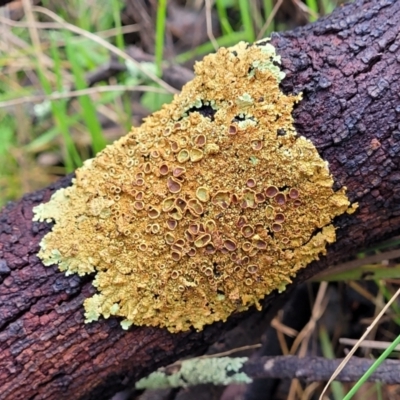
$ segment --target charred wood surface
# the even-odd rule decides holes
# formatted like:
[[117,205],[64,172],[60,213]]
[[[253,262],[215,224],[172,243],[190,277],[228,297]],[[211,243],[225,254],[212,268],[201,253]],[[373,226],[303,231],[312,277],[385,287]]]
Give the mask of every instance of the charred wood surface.
[[[282,57],[282,64],[287,76],[281,87],[287,93],[303,92],[304,99],[297,107],[294,114],[298,133],[312,140],[323,158],[328,161],[337,186],[347,186],[350,199],[360,204],[356,214],[341,216],[336,221],[338,241],[328,249],[328,256],[310,265],[299,274],[294,285],[338,262],[346,259],[360,249],[400,231],[400,2],[385,0],[364,0],[338,9],[331,15],[303,28],[273,36],[272,43]],[[54,267],[44,267],[36,256],[41,238],[50,230],[48,224],[32,222],[32,207],[49,199],[54,190],[71,184],[70,176],[45,189],[26,196],[20,201],[9,205],[2,210],[0,219],[0,399],[106,399],[144,375],[187,354],[199,354],[221,335],[255,310],[232,316],[226,324],[216,323],[199,332],[172,334],[161,328],[134,327],[127,332],[122,330],[116,318],[89,324],[83,322],[83,300],[94,292],[90,277],[65,276]],[[273,293],[265,299],[264,312],[271,314],[283,297]]]

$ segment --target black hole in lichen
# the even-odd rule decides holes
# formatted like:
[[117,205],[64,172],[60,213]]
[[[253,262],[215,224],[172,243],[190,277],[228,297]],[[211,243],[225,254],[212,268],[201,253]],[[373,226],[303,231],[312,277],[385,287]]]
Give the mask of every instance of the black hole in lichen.
[[225,372],[227,377],[229,377],[234,376],[237,372],[233,370],[230,370],[226,369]]
[[287,132],[286,131],[285,129],[281,128],[277,130],[277,135],[280,136],[285,136]]
[[238,54],[237,51],[235,51],[235,50],[230,53],[233,54],[236,58]]
[[280,189],[278,190],[282,192],[290,188],[288,187],[290,186],[285,185],[283,186],[282,186],[277,189]]
[[217,290],[217,294],[220,295],[225,295],[225,292],[221,290]]
[[220,277],[220,271],[218,269],[218,264],[215,262],[213,262],[213,271],[214,275],[218,277],[219,275]]
[[241,114],[242,115],[237,115],[233,118],[231,122],[233,123],[243,121],[246,119],[245,115]]
[[212,122],[213,120],[214,122],[214,116],[216,112],[215,108],[214,110],[210,105],[205,105],[202,103],[201,107],[193,107],[189,109],[186,111],[188,114],[192,112],[196,112],[200,113],[203,117],[210,118]]
[[233,123],[237,123],[243,121],[249,121],[247,120],[255,121],[254,117],[249,117],[245,115],[241,114],[234,117],[231,122]]

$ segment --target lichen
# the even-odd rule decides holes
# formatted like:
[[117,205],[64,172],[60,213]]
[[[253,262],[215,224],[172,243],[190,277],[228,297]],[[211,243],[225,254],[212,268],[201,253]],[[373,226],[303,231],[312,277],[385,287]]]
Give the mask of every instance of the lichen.
[[136,383],[136,389],[159,389],[166,388],[187,387],[201,384],[228,385],[232,383],[251,383],[252,379],[244,372],[239,372],[243,365],[248,359],[247,357],[237,357],[233,358],[227,357],[216,358],[194,359],[182,361],[179,370],[170,375],[163,371],[157,371],[152,373],[147,377],[140,380]]
[[332,219],[350,209],[344,188],[335,192],[327,163],[320,156],[311,141],[296,134],[291,113],[294,105],[302,97],[283,94],[278,85],[285,75],[279,69],[280,59],[273,46],[265,40],[254,45],[241,43],[230,49],[222,48],[195,65],[195,77],[172,102],[146,119],[142,125],[104,150],[78,170],[72,186],[56,192],[48,203],[35,208],[35,220],[56,222],[51,232],[43,238],[39,255],[45,265],[58,264],[60,270],[81,275],[96,273],[93,284],[99,292],[84,302],[87,322],[113,315],[123,317],[122,325],[125,330],[133,324],[165,327],[172,332],[188,330],[192,326],[199,330],[208,324],[253,306],[260,308],[259,301],[275,289],[283,290],[297,272],[326,252],[326,244],[336,241]]

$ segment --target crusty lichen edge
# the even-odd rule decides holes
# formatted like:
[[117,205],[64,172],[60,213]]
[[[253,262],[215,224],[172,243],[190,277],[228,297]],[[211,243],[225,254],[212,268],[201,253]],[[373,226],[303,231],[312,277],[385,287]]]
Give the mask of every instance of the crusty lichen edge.
[[[174,332],[194,327],[200,329],[216,320],[225,320],[232,312],[245,310],[275,289],[283,290],[298,270],[325,253],[326,244],[335,242],[335,229],[330,222],[336,215],[354,211],[345,195],[345,187],[333,193],[333,181],[326,162],[321,159],[311,141],[296,134],[291,114],[293,104],[300,100],[302,96],[287,96],[280,92],[279,83],[285,76],[279,67],[280,59],[268,38],[251,46],[242,42],[230,49],[221,49],[196,65],[196,76],[169,105],[146,119],[144,124],[106,149],[78,170],[72,187],[57,191],[48,203],[34,207],[34,221],[56,221],[52,231],[42,239],[39,255],[45,265],[57,264],[66,274],[77,273],[81,275],[97,271],[94,284],[100,292],[85,301],[86,322],[113,315],[125,317],[121,324],[127,330],[131,324],[163,326]],[[205,106],[212,117],[202,116],[194,110]],[[220,168],[228,171],[221,177]],[[203,218],[207,213],[212,219]]]
[[180,363],[179,370],[170,375],[162,370],[156,371],[152,373],[148,376],[139,380],[135,386],[137,390],[150,389],[160,389],[169,388],[186,387],[204,384],[223,385],[225,386],[233,383],[244,384],[251,383],[252,379],[244,372],[239,372],[248,359],[247,357],[222,357],[218,358],[214,357],[201,359],[197,358],[183,361]]

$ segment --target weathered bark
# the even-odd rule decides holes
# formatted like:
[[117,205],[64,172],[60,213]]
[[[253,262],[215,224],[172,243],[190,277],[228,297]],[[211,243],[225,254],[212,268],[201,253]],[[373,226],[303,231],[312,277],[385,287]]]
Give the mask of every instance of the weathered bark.
[[[329,248],[328,256],[310,265],[299,274],[294,284],[301,282],[332,264],[343,260],[360,248],[383,239],[400,231],[400,34],[400,3],[393,0],[362,0],[337,10],[330,16],[303,28],[273,36],[272,42],[282,57],[282,66],[288,74],[281,87],[287,92],[303,92],[304,99],[294,112],[298,132],[313,141],[323,158],[329,161],[337,186],[347,185],[350,200],[359,202],[359,209],[355,214],[342,216],[336,219],[338,241]],[[66,277],[54,267],[45,268],[36,256],[41,238],[50,230],[46,224],[32,223],[32,207],[49,198],[56,188],[68,186],[70,177],[42,191],[25,196],[21,201],[7,206],[0,215],[0,398],[5,399],[104,399],[161,365],[165,365],[188,353],[200,353],[222,333],[227,331],[254,310],[231,317],[226,324],[216,323],[199,332],[172,334],[163,329],[136,327],[124,332],[115,318],[90,324],[83,324],[83,299],[94,291],[89,278]],[[268,313],[281,297],[274,293],[265,299],[264,309]]]
[[[328,381],[343,360],[344,359],[328,359],[321,357],[309,357],[301,358],[297,356],[279,356],[277,357],[262,357],[246,362],[241,370],[254,379],[267,377],[271,378],[290,379],[294,377],[306,382]],[[340,373],[334,380],[344,382],[357,382],[371,366],[375,360],[368,359],[364,358],[352,357]],[[400,366],[398,360],[385,360],[371,376],[366,380],[370,382],[379,382],[387,384],[400,384],[400,378],[399,372]]]
[[[328,359],[321,357],[302,357],[290,355],[284,356],[265,356],[247,360],[243,362],[242,366],[238,369],[238,373],[244,372],[249,377],[253,379],[265,378],[288,379],[296,378],[306,383],[328,381],[332,375],[343,361],[343,359]],[[166,377],[160,382],[149,384],[149,382],[141,382],[137,385],[142,388],[161,389],[168,387],[179,387],[182,381],[188,386],[198,385],[199,380],[203,384],[212,383],[216,384],[219,382],[215,376],[204,377],[200,368],[198,375],[192,368],[185,370],[183,366],[195,362],[211,371],[216,368],[213,363],[221,360],[210,358],[206,359],[194,358],[180,363],[179,362],[162,369]],[[351,357],[334,381],[343,382],[357,382],[372,365],[375,360],[365,358]],[[366,381],[373,382],[380,382],[386,384],[400,384],[400,364],[399,360],[385,360]],[[263,394],[264,398],[270,398],[263,392],[258,392]],[[220,369],[224,369],[222,364]]]

